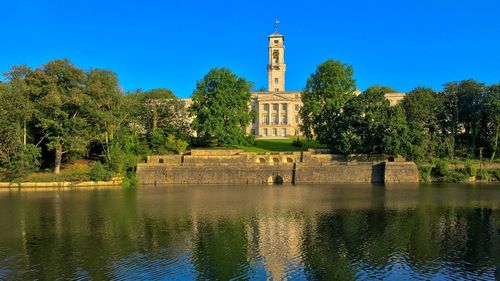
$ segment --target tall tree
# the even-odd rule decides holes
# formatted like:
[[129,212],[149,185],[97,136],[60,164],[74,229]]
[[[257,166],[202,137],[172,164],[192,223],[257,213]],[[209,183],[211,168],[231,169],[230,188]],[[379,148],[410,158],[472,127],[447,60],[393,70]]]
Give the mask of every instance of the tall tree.
[[[451,157],[454,157],[458,153],[463,157],[474,156],[477,151],[478,138],[481,130],[480,126],[482,115],[481,109],[486,88],[484,84],[473,80],[465,80],[457,82],[452,82],[445,84],[445,88],[444,93],[446,97],[445,102],[444,119],[447,130],[453,137],[453,147]],[[457,146],[461,151],[456,151]]]
[[84,90],[85,76],[83,71],[72,64],[67,60],[55,60],[47,63],[42,68],[35,71],[34,75],[36,79],[40,95],[37,106],[40,113],[38,116],[39,127],[43,130],[43,136],[46,141],[46,145],[49,150],[54,152],[54,173],[59,174],[63,155],[68,154],[80,155],[85,152],[90,138],[89,131],[88,117],[90,101]]
[[250,84],[243,78],[238,77],[226,68],[216,68],[209,71],[202,80],[198,82],[195,90],[193,94],[193,101],[190,110],[195,117],[192,123],[194,129],[201,144],[206,145],[216,144],[217,146],[226,145],[233,145],[245,143],[247,139],[247,135],[246,130],[254,114],[250,107]]
[[487,145],[490,150],[490,158],[493,162],[497,154],[499,138],[500,130],[500,83],[492,85],[488,88],[484,102],[485,117],[487,133]]
[[441,149],[441,130],[439,118],[439,114],[444,110],[444,96],[432,90],[431,88],[418,87],[407,93],[401,104],[404,110],[407,119],[410,132],[410,136],[412,144],[408,152],[411,159],[426,159],[431,158],[437,155]]
[[319,142],[328,145],[333,145],[341,133],[335,130],[335,124],[346,102],[353,98],[356,89],[352,66],[344,64],[339,61],[330,60],[318,65],[316,72],[311,75],[307,82],[301,97],[304,106],[300,109],[300,114],[302,122],[301,129],[306,136],[310,138],[315,134]]
[[375,86],[367,89],[366,91],[347,102],[334,125],[339,137],[334,139],[331,147],[336,151],[344,154],[357,153],[376,153],[399,154],[405,154],[408,143],[408,131],[406,119],[400,107],[391,107],[388,100],[384,96],[385,93],[395,91],[387,87],[381,86]]
[[37,98],[29,82],[29,78],[34,71],[27,66],[22,65],[11,67],[10,71],[4,74],[8,81],[8,93],[6,97],[8,100],[6,106],[10,112],[14,126],[22,128],[22,143],[25,147],[28,142],[28,123],[35,114],[34,102]]

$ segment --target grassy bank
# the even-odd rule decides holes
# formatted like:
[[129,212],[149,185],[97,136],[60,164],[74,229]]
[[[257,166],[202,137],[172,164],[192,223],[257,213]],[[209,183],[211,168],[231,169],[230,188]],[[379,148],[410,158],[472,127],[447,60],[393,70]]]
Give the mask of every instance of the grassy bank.
[[302,151],[306,150],[310,148],[325,148],[325,146],[320,144],[315,140],[309,140],[301,138],[298,142],[296,138],[285,138],[283,139],[259,139],[255,140],[255,144],[252,146],[237,146],[237,148],[241,149],[248,152],[285,152]]
[[481,163],[477,160],[467,160],[463,161],[457,160],[449,161],[445,159],[440,159],[432,163],[418,163],[420,178],[421,182],[465,182],[482,181],[486,182],[491,181],[500,181],[500,168],[496,168],[497,164],[486,162]]

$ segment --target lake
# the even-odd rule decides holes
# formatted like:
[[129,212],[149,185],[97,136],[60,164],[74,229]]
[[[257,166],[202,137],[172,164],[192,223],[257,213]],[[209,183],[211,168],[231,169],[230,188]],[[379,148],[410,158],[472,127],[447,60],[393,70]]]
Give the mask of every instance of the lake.
[[218,280],[266,280],[495,280],[495,272],[500,266],[500,192],[500,184],[469,185],[465,184],[404,185],[214,186],[175,186],[124,188],[5,190],[0,190],[0,279],[32,280],[81,279],[105,280],[109,279]]

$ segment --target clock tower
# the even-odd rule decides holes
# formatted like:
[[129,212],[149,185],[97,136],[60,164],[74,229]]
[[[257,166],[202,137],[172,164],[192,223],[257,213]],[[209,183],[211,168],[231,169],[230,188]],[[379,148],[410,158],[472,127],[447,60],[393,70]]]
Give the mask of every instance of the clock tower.
[[285,77],[286,65],[284,61],[284,48],[285,48],[283,44],[284,40],[284,36],[278,33],[278,26],[279,22],[276,18],[275,23],[275,33],[268,36],[269,43],[268,50],[268,63],[267,67],[268,73],[268,92],[285,92]]

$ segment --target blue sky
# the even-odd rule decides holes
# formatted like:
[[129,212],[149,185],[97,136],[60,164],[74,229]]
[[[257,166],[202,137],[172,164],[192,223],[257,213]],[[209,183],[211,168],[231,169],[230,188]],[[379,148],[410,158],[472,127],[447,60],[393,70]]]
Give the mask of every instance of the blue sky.
[[372,85],[388,85],[400,91],[408,91],[417,86],[428,86],[440,90],[445,82],[473,78],[488,84],[500,82],[500,1],[423,0],[375,1],[260,1],[152,1],[148,0],[136,1],[55,1],[0,0],[0,72],[6,72],[11,65],[26,64],[35,67],[55,58],[67,58],[83,69],[102,68],[117,72],[123,90],[148,89],[163,87],[171,89],[180,97],[190,96],[196,84],[208,70],[214,67],[228,67],[235,73],[253,82],[256,89],[267,86],[267,36],[274,32],[273,21],[276,16],[281,22],[279,31],[285,36],[286,90],[301,90],[307,79],[320,63],[331,58],[353,65],[358,88],[363,90]]

